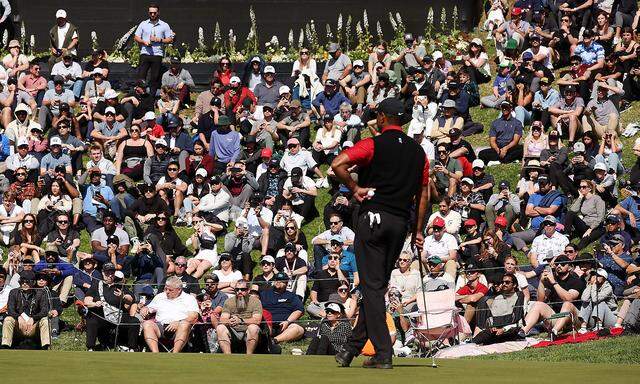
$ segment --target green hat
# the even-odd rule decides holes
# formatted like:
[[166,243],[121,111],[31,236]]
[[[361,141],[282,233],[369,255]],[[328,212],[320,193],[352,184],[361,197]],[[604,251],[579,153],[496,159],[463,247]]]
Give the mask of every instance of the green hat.
[[232,124],[232,123],[229,117],[225,115],[222,115],[218,117],[218,121],[217,125],[223,126],[227,126]]
[[429,264],[438,265],[443,263],[443,260],[438,256],[433,255],[428,258],[427,261]]

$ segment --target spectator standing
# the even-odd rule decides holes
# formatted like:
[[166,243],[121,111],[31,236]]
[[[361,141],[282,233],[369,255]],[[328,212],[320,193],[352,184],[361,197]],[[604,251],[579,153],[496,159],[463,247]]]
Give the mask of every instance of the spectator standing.
[[141,22],[136,30],[134,38],[140,47],[140,63],[138,67],[138,79],[145,80],[149,77],[150,93],[154,97],[160,85],[162,60],[164,55],[165,45],[173,42],[175,35],[167,23],[159,19],[160,9],[158,5],[154,3],[149,6],[149,19]]

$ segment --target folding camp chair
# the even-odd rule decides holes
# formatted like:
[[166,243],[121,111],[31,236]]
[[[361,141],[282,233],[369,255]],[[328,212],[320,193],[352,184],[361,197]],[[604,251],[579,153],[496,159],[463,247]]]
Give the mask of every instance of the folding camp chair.
[[447,346],[444,342],[449,340],[458,341],[459,319],[459,310],[455,305],[455,293],[453,289],[444,290],[424,293],[424,298],[422,292],[417,292],[417,301],[418,311],[407,315],[414,318],[415,324],[413,327],[413,332],[418,342],[418,353],[420,357],[426,357],[431,356],[441,349]]

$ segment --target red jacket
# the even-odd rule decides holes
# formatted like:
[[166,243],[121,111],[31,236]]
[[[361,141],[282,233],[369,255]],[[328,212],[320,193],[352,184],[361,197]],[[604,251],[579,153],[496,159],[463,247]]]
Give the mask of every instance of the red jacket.
[[240,92],[235,92],[234,96],[231,93],[232,89],[227,90],[224,95],[224,104],[228,110],[230,107],[234,113],[241,107],[244,99],[249,98],[254,102],[252,103],[257,103],[257,99],[252,91],[246,87],[242,86]]
[[185,165],[185,172],[188,177],[192,179],[195,177],[195,173],[198,168],[203,168],[207,171],[208,177],[212,177],[214,170],[214,159],[208,154],[204,154],[202,160],[200,163],[192,161],[190,156],[186,158]]

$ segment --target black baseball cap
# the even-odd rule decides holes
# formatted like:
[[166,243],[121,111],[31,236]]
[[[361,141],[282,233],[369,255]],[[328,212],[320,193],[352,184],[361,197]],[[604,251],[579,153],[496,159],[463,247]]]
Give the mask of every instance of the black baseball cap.
[[502,180],[499,184],[499,188],[500,190],[504,189],[508,189],[510,188],[510,184],[508,180]]
[[116,266],[112,263],[110,262],[106,262],[108,263],[103,264],[102,269],[103,272],[108,271],[114,271],[116,270]]
[[555,264],[565,264],[572,263],[572,260],[567,256],[563,254],[562,254],[558,256],[557,256],[554,261]]
[[284,273],[282,272],[278,272],[278,273],[274,275],[273,280],[276,281],[289,281],[289,277]]
[[294,167],[291,171],[291,177],[302,177],[303,173],[301,168],[299,167]]
[[400,117],[404,114],[404,107],[403,103],[399,100],[394,98],[387,98],[380,102],[378,106],[378,111],[382,113],[387,116]]
[[219,261],[227,260],[231,261],[232,259],[232,258],[231,254],[225,252],[221,254],[220,253]]

